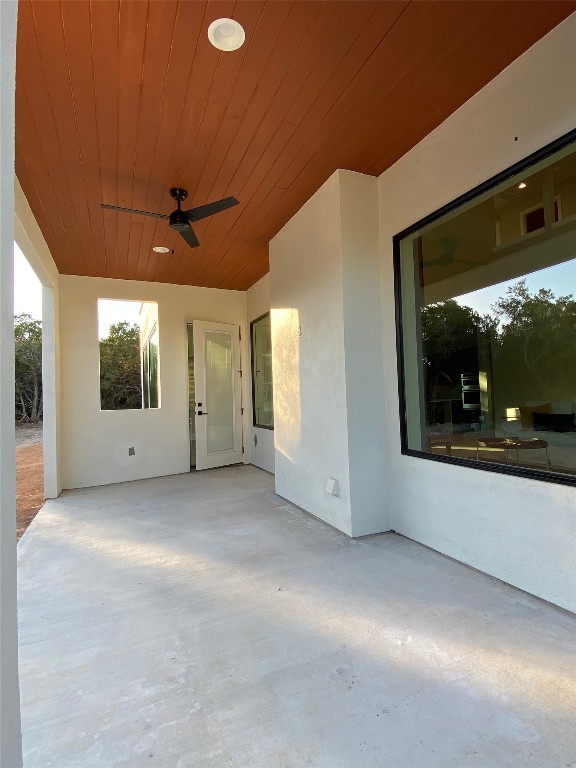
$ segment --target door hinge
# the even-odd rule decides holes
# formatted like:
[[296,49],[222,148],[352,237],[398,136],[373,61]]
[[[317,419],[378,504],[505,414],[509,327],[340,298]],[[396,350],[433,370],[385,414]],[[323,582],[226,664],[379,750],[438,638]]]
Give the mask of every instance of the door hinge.
[[244,415],[244,408],[241,408],[241,415]]
[[238,372],[240,375],[241,378],[243,375],[243,374],[242,370],[240,370]]
[[244,454],[244,446],[242,446],[242,454]]

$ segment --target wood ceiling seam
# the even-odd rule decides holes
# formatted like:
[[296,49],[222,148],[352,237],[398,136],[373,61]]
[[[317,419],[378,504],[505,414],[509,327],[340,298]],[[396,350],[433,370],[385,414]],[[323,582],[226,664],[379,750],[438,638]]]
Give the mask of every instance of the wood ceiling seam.
[[[33,168],[30,166],[26,150],[20,137],[16,137],[15,168],[24,190],[29,204],[40,226],[44,223],[43,233],[54,260],[66,264],[66,258],[62,252],[63,243],[67,242],[65,238],[58,238],[58,231],[53,227],[56,220],[59,224],[60,232],[64,232],[64,224],[51,178],[47,170],[46,158],[43,152],[30,157],[30,162],[38,168],[38,174],[34,173]],[[37,179],[42,180],[50,189],[50,194],[42,195]],[[50,215],[43,200],[55,207],[56,215]],[[26,99],[23,88],[18,95],[19,100]],[[30,129],[37,137],[37,132],[33,121]],[[32,188],[24,184],[27,176],[30,180],[29,184]]]
[[[339,68],[343,69],[347,82],[336,89],[338,94],[337,99],[329,105],[324,104],[330,93],[326,91],[321,94],[312,106],[310,118],[312,122],[318,121],[321,116],[323,122],[327,121],[329,115],[339,101],[345,102],[349,94],[353,89],[362,72],[376,53],[383,40],[391,31],[394,26],[408,7],[409,2],[400,2],[396,3],[378,3],[377,10],[361,33],[360,44],[352,52],[360,57],[360,63],[356,65],[353,73],[348,75],[347,59],[342,58]],[[384,35],[380,33],[382,22],[377,21],[382,14],[385,14],[386,28]],[[396,14],[389,18],[390,8],[398,6],[402,6]],[[334,79],[338,80],[339,76],[337,71]],[[376,23],[372,23],[375,16],[377,17]],[[376,39],[371,41],[372,34]]]
[[[175,10],[170,38],[170,45],[165,68],[164,79],[164,84],[161,90],[161,100],[160,115],[157,124],[154,141],[154,149],[152,155],[154,157],[157,151],[161,124],[165,114],[167,88],[171,62],[174,54],[175,36],[177,27],[178,13],[181,4],[178,2]],[[145,256],[144,275],[144,279],[148,278],[151,260],[155,257],[158,262],[158,255],[149,247]],[[146,186],[146,192],[143,197],[145,209],[149,205],[148,201],[151,181],[151,173],[148,171],[148,180]],[[160,222],[154,220],[152,243],[156,242],[154,236]],[[159,242],[164,243],[164,238]],[[198,47],[196,42],[195,50]],[[143,236],[146,228],[143,231]]]
[[[66,237],[60,237],[53,223],[55,218],[59,223],[59,231],[64,234],[64,218],[61,208],[61,196],[58,195],[57,190],[45,149],[45,144],[48,128],[40,133],[37,127],[36,120],[29,104],[27,92],[25,87],[20,87],[16,93],[17,115],[16,126],[25,122],[26,128],[18,130],[20,139],[25,138],[27,130],[33,137],[28,146],[28,150],[32,147],[38,147],[39,151],[35,156],[31,155],[30,160],[37,166],[42,164],[42,168],[38,174],[33,173],[29,162],[30,174],[42,181],[49,189],[45,198],[40,194],[40,182],[35,183],[39,197],[47,200],[47,202],[55,207],[56,213],[55,217],[50,216],[51,229],[54,233],[54,239],[50,240],[50,229],[48,233],[44,228],[44,235],[54,260],[58,263],[67,262],[61,251],[61,243],[68,242]],[[35,207],[34,195],[30,195],[27,189],[25,193],[33,211],[41,221],[41,214]],[[26,112],[31,116],[27,122],[25,116]],[[23,150],[22,155],[27,156],[27,150]],[[20,171],[18,164],[15,170]]]
[[[258,209],[254,206],[249,206],[261,187],[258,183],[255,173],[259,169],[263,176],[267,174],[268,167],[262,160],[255,169],[249,179],[256,188],[253,194],[240,212],[232,211],[227,219],[229,222],[231,216],[235,217],[233,221],[233,225],[238,224],[239,220],[244,217],[244,223],[248,225],[252,219],[246,219],[245,217],[249,215],[253,217],[258,215]],[[280,138],[280,144],[275,153],[277,158],[281,153],[296,129],[293,125],[281,124],[279,130],[269,143],[272,144],[278,135]],[[209,270],[208,274],[211,275],[220,269],[221,262],[226,260],[230,251],[234,244],[239,238],[239,236],[222,254],[218,261],[213,261],[203,267]],[[222,228],[220,237],[224,238],[231,230],[232,224],[225,234],[223,228],[225,221],[221,219]],[[196,270],[193,270],[190,276],[193,281],[196,275]],[[240,193],[242,197],[247,198],[243,194],[247,188],[245,186]],[[287,135],[285,140],[281,131],[284,131]],[[206,248],[211,248],[209,243]]]
[[[70,96],[72,104],[72,110],[80,163],[80,168],[83,181],[84,197],[90,229],[92,244],[92,251],[91,255],[94,262],[89,274],[98,275],[98,267],[96,259],[96,244],[97,240],[94,230],[95,224],[92,217],[91,212],[92,207],[88,190],[84,160],[83,145],[80,138],[79,123],[77,107],[75,96],[75,91],[72,85],[72,68],[70,64],[69,48],[66,36],[66,28],[63,9],[64,5],[60,2],[60,14],[64,44],[65,57],[68,70],[68,76],[70,84]],[[89,6],[77,6],[67,5],[68,8],[89,8]],[[93,92],[91,100],[93,104],[95,99]],[[99,169],[99,162],[97,165]]]
[[[440,102],[436,106],[436,111],[425,116],[427,122],[423,124],[415,143],[418,143],[426,136],[440,123],[459,108],[470,97],[469,93],[470,89],[461,86],[444,107]],[[504,61],[499,61],[504,55],[502,51],[497,65],[492,65],[492,69],[474,84],[475,93],[481,90],[501,70],[508,57],[504,57]],[[488,41],[481,42],[482,38],[478,39],[481,31],[477,31],[476,40],[466,43],[464,56],[475,59],[481,49],[484,49]],[[454,58],[454,52],[462,45],[460,41],[449,49],[445,50],[443,56],[438,59],[437,66],[439,70],[437,81],[442,78],[443,64]],[[380,175],[385,169],[399,157],[397,151],[392,157],[383,162],[379,157],[371,165],[371,172],[375,175]],[[367,127],[367,133],[364,139],[365,144],[374,144],[377,138],[378,126],[371,128]],[[500,22],[503,28],[507,29],[517,14],[515,12],[512,18],[502,18]],[[397,128],[387,135],[393,141],[401,135]],[[392,93],[396,92],[400,94],[405,86],[400,82]],[[464,61],[463,66],[469,74],[470,69]],[[491,35],[494,35],[494,24],[491,24]],[[406,148],[399,150],[401,154],[405,154]],[[418,83],[419,88],[423,88],[424,84]],[[502,14],[506,15],[506,9],[502,9]],[[478,23],[478,29],[482,30],[482,25]],[[498,52],[494,52],[494,56],[498,57]],[[511,40],[510,46],[514,45]],[[477,47],[478,52],[474,52]]]
[[[305,40],[309,35],[312,28],[316,22],[325,3],[318,3],[309,7],[316,7],[316,13],[308,20],[301,36],[301,40],[290,60],[286,72],[290,70],[292,63],[296,58],[301,50]],[[269,114],[270,106],[278,97],[281,88],[286,76],[286,73],[278,82],[278,84],[267,101],[268,107],[263,110],[262,115],[254,132],[253,136],[257,135],[261,132],[264,122]],[[246,145],[245,150],[239,163],[236,164],[236,168],[228,185],[230,189],[235,189],[238,185],[237,176],[244,163],[251,166],[251,163],[246,162],[248,154],[254,148],[254,139]],[[277,133],[272,132],[260,155],[264,155],[268,149],[275,141]],[[240,190],[236,192],[244,209],[247,204],[243,199],[244,186]],[[212,237],[206,244],[206,248],[209,252],[213,238],[216,233]],[[297,6],[293,3],[291,9]],[[285,23],[288,24],[289,15]],[[281,129],[280,123],[277,130]]]
[[[386,87],[378,97],[374,94],[373,81],[374,75],[370,76],[369,81],[363,86],[360,81],[361,77],[366,78],[366,74],[361,72],[356,86],[362,89],[340,120],[334,112],[335,124],[330,125],[332,110],[322,122],[329,130],[333,142],[317,141],[318,148],[317,152],[328,153],[330,158],[329,167],[335,170],[338,165],[349,168],[351,165],[347,160],[342,163],[336,161],[334,157],[342,152],[342,145],[350,143],[349,136],[355,136],[357,131],[362,129],[366,119],[363,109],[358,109],[357,104],[369,100],[372,108],[379,97],[382,101],[392,87],[390,77],[386,82]],[[377,49],[380,53],[384,52],[387,58],[393,58],[393,54],[383,44],[406,16],[409,9],[415,7],[411,3],[396,19],[385,35],[382,42]],[[287,189],[293,184],[298,176],[307,169],[303,168],[298,171],[286,161],[287,168],[281,176],[278,183]],[[430,15],[432,3],[426,3],[426,8],[417,25],[407,21],[412,38],[421,30],[427,30],[427,21]],[[366,67],[373,65],[380,69],[375,53],[367,63]],[[394,78],[400,78],[400,67],[396,66],[394,70]]]
[[[281,177],[279,182],[286,189],[290,188],[304,174],[310,176],[320,161],[323,170],[319,177],[325,180],[338,166],[352,170],[358,170],[353,164],[346,160],[342,162],[337,162],[336,157],[341,156],[344,137],[355,134],[366,122],[364,115],[359,115],[352,130],[347,123],[349,116],[354,114],[354,110],[349,110],[345,118],[341,120],[340,124],[331,128],[331,132],[335,139],[331,144],[326,142],[317,142],[318,148],[313,159],[298,170],[296,166],[289,163],[291,156],[286,156],[284,160],[287,167],[293,169],[291,174],[288,178],[285,172]],[[425,26],[426,14],[418,27],[422,30]],[[327,159],[322,162],[317,156],[327,153]],[[342,139],[338,134],[339,130],[342,134]],[[297,147],[294,154],[298,152]]]
[[[189,4],[182,5],[178,3],[176,9],[173,32],[171,38],[171,48],[166,70],[165,87],[163,93],[163,105],[157,129],[151,169],[148,175],[148,182],[146,194],[146,208],[154,210],[160,209],[167,192],[167,187],[177,183],[173,178],[169,180],[171,160],[174,154],[174,147],[178,142],[172,143],[169,160],[163,161],[162,148],[168,142],[162,142],[165,122],[169,120],[168,112],[165,108],[167,87],[172,87],[173,82],[178,83],[179,72],[170,73],[175,61],[178,69],[182,67],[175,52],[176,45],[175,34],[180,32],[187,26],[179,20],[179,15],[184,9],[196,11],[200,6],[196,4]],[[156,197],[150,198],[150,183],[154,175],[154,169],[157,163],[162,163],[166,180],[158,189]],[[200,35],[199,32],[194,47],[194,52],[188,70],[184,92],[188,91],[196,60]],[[154,255],[150,247],[145,271],[147,275],[150,268],[151,260],[156,261],[154,269],[159,266],[158,257]],[[169,229],[167,234],[159,238],[157,242],[166,243],[166,238],[171,239],[172,233]],[[203,10],[197,25],[200,30],[204,22],[204,12]],[[153,238],[151,244],[156,241],[156,233],[159,229],[159,222],[155,224]],[[180,120],[182,120],[186,110],[186,102],[180,113]]]
[[[71,119],[65,123],[66,134],[57,130],[63,165],[65,170],[71,204],[70,211],[72,215],[73,223],[64,222],[65,231],[77,231],[79,236],[79,253],[74,257],[77,264],[84,263],[84,268],[78,271],[94,275],[94,265],[91,256],[93,249],[93,240],[85,190],[85,185],[69,172],[73,169],[75,173],[79,167],[82,175],[82,148],[76,122],[74,97],[67,54],[65,33],[61,2],[51,5],[54,10],[54,24],[50,24],[51,18],[45,19],[47,35],[52,34],[52,38],[57,44],[58,56],[49,56],[47,51],[41,50],[47,82],[51,84],[50,98],[54,115],[64,110]],[[62,102],[57,105],[54,100],[55,90],[53,86],[55,81],[64,84],[60,91]],[[49,43],[50,37],[45,36],[45,43]]]
[[[135,124],[134,139],[130,141],[132,151],[131,164],[131,180],[129,200],[129,206],[134,206],[136,175],[136,168],[138,153],[138,148],[141,136],[142,114],[142,103],[144,83],[145,59],[146,48],[149,32],[150,2],[143,5],[146,10],[143,22],[143,36],[142,43],[138,49],[141,54],[137,88],[138,94],[135,112]],[[128,279],[128,275],[137,272],[142,232],[141,221],[135,220],[130,214],[126,260],[126,274],[124,278]],[[119,27],[121,34],[124,28],[127,37],[129,32],[129,28],[135,19],[130,19],[129,24],[124,23],[121,15]],[[120,72],[124,71],[121,66]]]
[[[42,53],[35,9],[31,2],[29,5],[32,17],[32,22],[42,77],[47,95],[47,99],[52,117],[52,123],[56,126],[56,115],[51,97],[51,92],[48,83],[44,60]],[[71,191],[69,187],[68,179],[66,178],[65,185],[67,190],[74,221],[76,238],[79,245],[78,254],[73,257],[84,262],[84,269],[87,270],[87,265],[84,252],[81,246],[82,242],[75,211],[73,205],[73,201]],[[56,129],[55,134],[56,141],[59,149],[59,155],[60,163],[65,166],[64,158],[62,152],[62,147],[60,138]],[[66,231],[66,226],[64,217],[62,217],[63,227]],[[46,167],[51,168],[48,162]]]
[[[93,22],[92,5],[90,2],[88,8],[90,31],[90,53],[92,65],[92,87],[94,98],[94,108],[96,128],[96,135],[99,176],[98,190],[100,195],[102,201],[102,158],[100,134],[98,129],[99,123],[96,82],[96,72],[95,74],[96,63],[94,53],[94,33]],[[102,249],[104,261],[104,268],[107,273],[109,269],[108,247],[106,233],[105,219],[103,210],[99,208],[98,213],[100,217],[103,235],[102,244]]]
[[[172,169],[172,162],[176,148],[181,145],[180,140],[180,135],[187,110],[185,108],[181,111],[178,130],[176,136],[176,140],[172,149],[169,162],[166,165],[166,169],[164,173],[164,182],[163,186],[166,191],[172,186],[181,186],[183,182],[182,177],[182,170],[179,171],[178,180],[175,184],[174,177],[175,175]],[[200,30],[199,32],[195,52],[190,68],[185,90],[186,98],[190,98],[192,78],[195,76],[195,67],[199,52]],[[195,145],[206,105],[204,101],[204,106],[201,113],[198,117],[193,139],[191,143],[191,148]],[[217,60],[214,56],[214,64],[210,78],[210,83],[206,89],[208,94],[215,76]],[[199,30],[204,29],[208,12],[207,5],[203,11],[201,24]]]
[[[233,147],[242,129],[249,119],[248,114],[248,108],[240,117],[236,118],[234,114],[230,115],[230,119],[238,119],[239,123],[226,152],[212,152],[213,157],[216,153],[218,166],[212,174],[212,179],[204,182],[210,157],[209,155],[199,179],[197,187],[209,189],[205,199],[212,199],[229,193],[230,191],[227,183],[218,182],[227,159],[233,151]],[[261,71],[266,69],[277,42],[280,38],[289,14],[290,8],[286,11],[283,4],[277,4],[268,3],[263,5],[263,10],[252,36],[253,41],[257,41],[257,36],[265,11],[278,13],[280,11],[284,13],[284,17],[280,27],[273,36],[267,28],[264,42],[269,46],[265,50]],[[263,44],[253,44],[247,53],[242,70],[244,73],[250,69],[250,52],[255,48],[262,50]],[[228,101],[226,111],[234,112],[232,105],[238,91],[237,86],[242,75],[240,71],[238,79]],[[255,92],[258,88],[257,80],[251,85],[250,96],[245,100],[250,106]],[[214,145],[217,145],[220,138],[221,130]],[[227,118],[226,113],[222,122]]]
[[[250,42],[246,49],[242,48],[242,55],[235,59],[238,52],[224,52],[220,53],[208,94],[207,102],[194,146],[191,147],[183,172],[190,195],[190,199],[195,205],[209,201],[207,197],[200,199],[198,195],[198,185],[204,169],[216,142],[222,125],[225,118],[228,105],[249,53],[254,35],[249,33]],[[210,139],[209,144],[205,144],[206,151],[202,152],[203,158],[202,164],[198,171],[189,172],[191,160],[195,153],[198,137],[205,133],[207,127]],[[220,104],[221,98],[215,85],[219,75],[219,70],[229,66],[232,71],[233,79],[228,75],[225,79],[227,87],[224,104]],[[253,27],[257,29],[258,23],[262,16],[263,3],[254,3],[245,7],[253,8],[257,15],[256,21],[245,16],[244,23],[250,33]],[[215,131],[208,120],[215,108],[217,117]]]
[[[100,202],[118,203],[118,187],[119,85],[119,6],[114,7],[111,3],[97,5],[98,11],[94,14],[92,2],[90,8],[91,30],[91,39],[97,139],[100,162],[100,187],[99,194]],[[104,256],[107,267],[104,273],[114,278],[120,277],[120,267],[118,261],[118,217],[110,217],[104,210],[100,209],[104,233]],[[114,46],[106,45],[108,38],[114,39]],[[98,66],[96,60],[96,51],[100,52],[98,59]],[[110,83],[115,84],[115,89],[110,88]],[[114,54],[108,54],[111,47]]]
[[[266,153],[274,143],[280,134],[277,129],[276,132],[272,133],[269,140],[264,149],[260,154],[260,158],[257,164],[256,169],[262,164],[262,160],[266,157]],[[250,205],[253,201],[253,194],[243,206],[243,211],[238,213],[236,222],[245,215],[250,208]],[[228,250],[217,263],[216,268],[212,262],[212,268],[209,274],[214,274],[221,262],[227,259],[227,253],[231,250],[228,247]],[[295,132],[296,126],[286,124],[281,122],[278,129],[282,130],[289,126],[291,135]],[[255,169],[253,167],[250,174],[247,178],[246,183],[250,183],[254,186]],[[276,159],[279,157],[289,140],[289,137],[275,154]],[[246,200],[246,186],[244,186],[239,194],[243,200]],[[269,109],[263,117],[260,123],[261,127],[269,112]],[[240,167],[239,165],[232,183],[236,180]],[[195,280],[195,272],[189,279]],[[240,231],[237,240],[241,238],[241,229]],[[209,249],[212,241],[210,241],[207,245]],[[246,154],[250,151],[251,147],[248,147]],[[277,98],[278,90],[277,91],[274,98]],[[213,237],[218,237],[217,232]],[[256,187],[260,186],[256,183]]]
[[[17,177],[22,189],[26,189],[28,192],[25,196],[31,208],[33,203],[37,212],[34,216],[48,246],[48,248],[53,258],[60,256],[58,260],[66,265],[66,258],[62,250],[62,246],[59,246],[57,254],[51,253],[54,246],[50,247],[49,243],[56,243],[57,239],[56,234],[52,226],[52,218],[48,213],[44,204],[43,199],[38,190],[35,176],[29,169],[25,152],[18,137],[15,137],[15,154],[18,159],[16,166],[19,170]],[[44,235],[48,228],[48,236]],[[44,223],[44,228],[40,225]],[[59,268],[59,272],[64,271]]]
[[[366,26],[366,24],[370,22],[368,18],[367,20],[361,27],[358,31],[357,35],[353,39],[351,42],[348,50],[353,46],[355,41],[361,36],[362,32],[362,31]],[[373,8],[369,16],[371,17],[374,15],[375,11]],[[337,68],[338,64],[336,64]],[[317,19],[314,20],[317,21]]]
[[[222,113],[223,118],[215,135],[211,146],[211,150],[217,142],[220,132],[221,127],[223,123],[235,90],[250,54],[253,49],[253,42],[263,17],[265,3],[260,3],[258,17],[253,29],[248,28],[248,44],[244,52],[235,76],[234,82],[231,87]],[[205,158],[201,169],[197,176],[198,180],[196,184],[192,184],[190,190],[192,198],[196,198],[197,194],[197,189],[211,155],[211,151],[205,153]],[[201,203],[208,202],[209,195],[202,199],[195,199],[195,203]],[[187,166],[184,171],[184,175],[187,176]],[[228,55],[224,52],[224,56]],[[210,93],[208,98],[210,99]]]
[[[313,99],[317,97],[318,90],[322,88],[331,77],[340,64],[347,53],[354,44],[376,12],[377,4],[373,3],[347,8],[347,18],[352,14],[357,15],[357,11],[358,7],[370,9],[368,17],[360,26],[356,35],[348,44],[348,48],[344,50],[344,53],[339,55],[338,59],[330,69],[326,67],[322,67],[323,74],[322,77],[322,82],[319,86],[315,86],[313,92]],[[347,29],[348,24],[336,24],[336,32],[339,29]],[[334,38],[334,47],[338,49],[337,38]],[[324,55],[321,49],[319,56]],[[314,24],[319,20],[315,17]],[[292,105],[289,109],[293,109],[294,101]],[[306,85],[309,87],[309,80]],[[332,37],[330,44],[332,47]],[[302,96],[301,92],[298,96]],[[294,122],[289,120],[289,123]]]
[[[235,184],[238,185],[237,176],[240,169],[244,164],[249,165],[247,156],[250,151],[254,149],[254,141],[247,140],[241,158],[236,163],[231,175],[227,181],[221,182],[226,188],[235,191],[239,197],[241,205],[244,207],[244,201],[241,194],[234,189]],[[267,106],[275,99],[282,84],[282,78],[278,83],[270,97],[264,102],[262,111],[255,130],[250,134],[252,136],[259,131],[268,113]],[[302,39],[305,38],[318,15],[321,5],[315,4],[318,10],[306,24],[305,28],[302,35]],[[242,128],[250,118],[250,111],[254,105],[254,99],[246,111],[241,127]],[[263,155],[276,139],[276,135],[272,134],[269,139],[268,143],[259,154]],[[282,25],[279,35],[283,33],[287,26],[291,18],[289,13]],[[270,72],[270,56],[266,61],[266,70]],[[209,251],[215,232],[212,238],[206,244],[206,249]],[[277,49],[273,47],[271,55],[277,55]],[[295,8],[296,4],[292,2],[291,11]],[[219,173],[221,176],[223,166],[221,166]],[[300,50],[302,43],[296,49]],[[259,90],[261,87],[261,83],[259,83]],[[298,10],[301,11],[301,5]]]

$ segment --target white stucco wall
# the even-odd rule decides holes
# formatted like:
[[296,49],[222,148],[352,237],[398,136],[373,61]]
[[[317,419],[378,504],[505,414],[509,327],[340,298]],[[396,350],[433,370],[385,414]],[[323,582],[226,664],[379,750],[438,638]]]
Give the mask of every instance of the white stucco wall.
[[[249,407],[250,415],[251,432],[246,449],[249,453],[250,459],[253,464],[269,472],[275,473],[274,430],[258,428],[253,426],[252,397],[250,397]],[[250,322],[264,315],[270,311],[270,279],[268,273],[246,292],[247,320],[247,326],[250,327]],[[250,393],[252,385],[252,375],[250,366]]]
[[[385,462],[384,411],[381,395],[383,385],[377,180],[370,176],[339,170],[327,181],[270,243],[270,255],[276,448],[276,492],[348,534],[356,536],[389,529],[388,504],[382,467]],[[325,490],[330,477],[338,482],[338,495],[332,495]]]
[[43,395],[43,438],[44,494],[46,498],[56,498],[62,489],[62,483],[60,467],[60,378],[59,355],[59,273],[43,236],[31,210],[17,178],[14,187],[15,197],[14,238],[42,285],[42,373]]
[[[187,323],[198,320],[238,324],[241,328],[242,337],[241,352],[243,369],[249,365],[245,294],[240,292],[164,284],[70,276],[60,276],[60,310],[63,488],[76,488],[186,472],[190,471],[189,456],[187,341]],[[99,385],[99,352],[97,322],[97,302],[98,298],[153,301],[158,303],[161,408],[157,409],[101,411]],[[243,377],[243,405],[249,402],[248,376]],[[248,408],[244,411],[244,434],[249,434]],[[135,447],[135,456],[128,456],[128,447]]]
[[378,189],[376,177],[340,170],[340,211],[341,221],[346,397],[348,428],[348,445],[353,537],[390,530],[390,506],[385,475],[381,468],[387,464],[386,451],[386,429],[383,398],[384,374],[382,351],[381,294],[381,264],[379,252],[378,211]]
[[17,2],[0,2],[0,272],[0,765],[19,768],[22,764],[20,706],[19,701],[16,581],[16,543],[14,386],[13,279],[15,121],[15,83]]
[[387,470],[392,497],[392,528],[405,535],[572,611],[576,610],[576,493],[574,488],[459,467],[401,455],[398,422],[392,255],[393,235],[536,150],[576,127],[576,15],[570,17],[524,54],[378,179],[383,272],[382,285],[384,309],[383,319],[386,380],[384,392],[389,450]]
[[[270,242],[270,279],[273,364],[277,493],[348,534],[352,533],[349,477],[343,317],[342,258],[340,210],[340,175],[336,172]],[[331,476],[338,481],[339,497],[326,493],[326,483]]]

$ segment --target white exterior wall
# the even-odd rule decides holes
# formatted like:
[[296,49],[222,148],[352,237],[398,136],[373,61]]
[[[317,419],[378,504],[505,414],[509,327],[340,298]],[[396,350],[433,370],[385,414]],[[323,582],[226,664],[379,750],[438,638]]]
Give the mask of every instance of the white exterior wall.
[[16,593],[16,538],[14,384],[13,281],[15,118],[15,82],[17,2],[0,2],[0,272],[0,766],[19,768],[22,764],[20,707],[19,702],[17,614]]
[[[276,492],[349,535],[361,535],[389,529],[388,505],[385,498],[382,468],[384,456],[382,345],[376,178],[339,170],[327,181],[270,243],[270,250],[276,461]],[[330,477],[338,482],[338,496],[330,495],[325,488]]]
[[[249,408],[251,429],[250,438],[246,446],[246,450],[253,464],[265,470],[274,474],[275,468],[274,430],[254,427],[253,422],[252,395],[250,394]],[[250,288],[246,293],[247,317],[248,330],[252,321],[268,313],[271,307],[270,298],[270,279],[268,273]],[[249,368],[250,392],[252,392],[252,372],[250,364]]]
[[[241,292],[153,283],[60,275],[62,439],[63,488],[76,488],[188,472],[190,468],[188,410],[187,323],[198,320],[238,324],[242,333],[241,351],[243,370],[249,365],[249,351],[247,339],[245,293]],[[157,409],[102,411],[100,405],[97,303],[98,298],[152,301],[158,302],[160,391],[161,407]],[[243,376],[243,405],[249,402],[248,376]],[[244,409],[244,435],[249,433],[248,409]],[[128,447],[135,447],[135,456],[128,456]]]
[[342,259],[346,393],[346,401],[348,424],[348,445],[352,510],[352,536],[362,536],[390,529],[390,507],[385,478],[382,467],[386,465],[386,431],[382,393],[384,388],[384,373],[382,352],[381,293],[380,289],[381,273],[378,222],[378,191],[377,178],[347,171],[340,171]]
[[[276,461],[276,492],[282,496],[348,534],[352,534],[348,456],[343,315],[342,254],[340,212],[340,177],[337,171],[270,242],[270,278]],[[338,480],[339,496],[335,497],[325,491],[330,476]]]
[[383,273],[382,287],[385,310],[383,317],[386,382],[384,393],[389,447],[388,471],[392,500],[392,527],[398,532],[572,611],[576,610],[576,495],[574,488],[461,467],[401,455],[398,422],[392,254],[392,236],[487,179],[576,127],[576,15],[571,16],[525,53],[378,179]]
[[43,434],[44,494],[46,498],[56,498],[62,489],[60,465],[60,385],[59,362],[59,274],[44,238],[30,208],[19,183],[16,178],[15,183],[15,240],[38,278],[42,285],[42,373],[43,395]]

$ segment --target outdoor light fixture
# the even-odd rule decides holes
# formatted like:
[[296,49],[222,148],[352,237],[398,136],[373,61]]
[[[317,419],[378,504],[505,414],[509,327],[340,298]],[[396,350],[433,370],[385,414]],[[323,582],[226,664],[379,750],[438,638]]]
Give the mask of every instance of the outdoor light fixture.
[[167,253],[171,250],[169,248],[162,246],[153,246],[152,250],[157,253]]
[[526,183],[522,182],[518,185],[519,190],[520,189],[523,189],[527,187]]
[[243,44],[245,40],[245,32],[242,26],[237,21],[227,18],[221,18],[212,22],[208,29],[208,38],[213,46],[222,51],[233,51],[239,49]]

